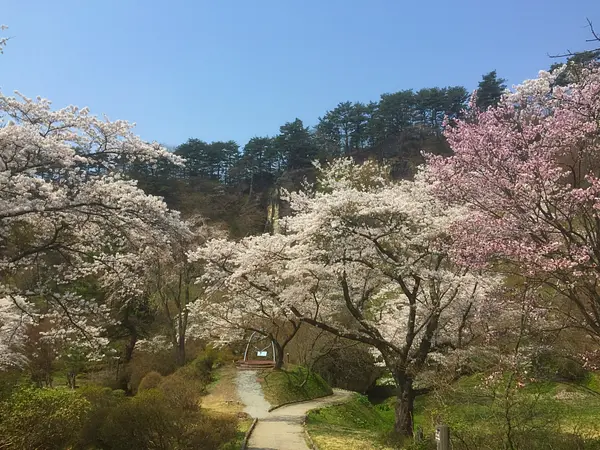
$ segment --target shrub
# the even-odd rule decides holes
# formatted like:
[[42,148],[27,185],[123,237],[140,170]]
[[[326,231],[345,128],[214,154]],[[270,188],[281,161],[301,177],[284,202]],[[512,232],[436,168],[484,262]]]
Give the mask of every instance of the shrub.
[[17,370],[7,370],[3,371],[0,371],[0,402],[9,398],[12,394],[14,390],[18,388],[19,384],[22,380],[23,376],[21,372]]
[[122,403],[128,400],[125,396],[125,392],[121,390],[112,390],[109,388],[93,385],[87,385],[77,390],[81,396],[90,402],[91,408],[82,430],[79,443],[81,448],[102,448],[102,444],[98,432],[106,421],[111,412]]
[[109,388],[91,384],[83,386],[77,390],[80,396],[81,396],[90,402],[92,408],[107,407],[115,406],[125,398],[125,392],[121,390],[113,390]]
[[346,348],[334,349],[314,363],[313,369],[332,386],[360,392],[366,392],[383,373],[383,368],[375,365],[375,359],[367,347],[358,345]]
[[191,378],[195,378],[205,384],[211,383],[213,368],[220,363],[221,357],[220,352],[216,349],[208,345],[189,365],[182,369],[183,375]]
[[167,374],[175,372],[176,366],[175,359],[171,351],[163,351],[155,353],[135,353],[132,361],[128,364],[127,371],[129,375],[128,386],[128,390],[133,393],[136,393],[139,385],[144,376],[150,372],[155,371],[161,374]]
[[171,407],[187,411],[194,411],[199,409],[200,396],[203,390],[203,386],[199,383],[185,378],[177,374],[172,374],[164,379],[158,388],[160,390]]
[[172,409],[166,401],[162,393],[155,389],[140,392],[135,398],[127,399],[108,411],[104,420],[98,427],[93,440],[98,443],[98,447],[113,450],[144,449],[149,450],[169,450],[175,447],[176,442],[182,431],[178,422],[177,412]]
[[0,404],[0,448],[24,450],[32,449],[64,449],[75,444],[90,408],[90,402],[75,392],[64,390],[25,387],[14,392],[8,400]]
[[582,364],[569,357],[560,354],[551,350],[539,353],[533,361],[533,368],[536,376],[546,379],[567,381],[574,382],[581,382],[585,380],[587,373]]
[[151,371],[144,376],[139,384],[138,389],[138,393],[145,390],[157,388],[163,380],[163,376],[159,373],[155,371]]
[[225,443],[230,441],[236,436],[237,428],[237,419],[233,416],[226,416],[214,417],[199,413],[193,425],[183,433],[180,442],[180,448],[187,450],[213,450],[219,448]]

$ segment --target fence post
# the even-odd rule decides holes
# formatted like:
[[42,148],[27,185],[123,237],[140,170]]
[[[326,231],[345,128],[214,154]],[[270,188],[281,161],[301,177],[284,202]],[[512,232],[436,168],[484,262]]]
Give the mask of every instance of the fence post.
[[450,445],[449,426],[441,424],[436,427],[436,431],[435,435],[437,446],[437,450],[450,450]]

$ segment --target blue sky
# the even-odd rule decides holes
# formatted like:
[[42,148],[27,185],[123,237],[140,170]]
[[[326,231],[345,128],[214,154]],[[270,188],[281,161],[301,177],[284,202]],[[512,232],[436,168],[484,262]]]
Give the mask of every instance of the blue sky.
[[137,122],[136,132],[144,138],[175,146],[193,136],[206,140],[235,140],[242,145],[253,135],[276,135],[281,124],[299,117],[308,125],[315,125],[318,117],[341,101],[376,101],[381,93],[421,87],[461,85],[473,90],[483,73],[495,69],[513,85],[551,65],[548,53],[585,48],[586,16],[600,24],[600,0],[508,0],[504,1],[300,0],[217,0],[207,1],[59,0],[54,2],[35,0],[2,0],[0,22],[9,26],[8,35],[13,37],[0,60],[0,88],[7,94],[16,89],[29,96],[39,95],[51,99],[58,108],[69,104],[89,106],[94,113]]

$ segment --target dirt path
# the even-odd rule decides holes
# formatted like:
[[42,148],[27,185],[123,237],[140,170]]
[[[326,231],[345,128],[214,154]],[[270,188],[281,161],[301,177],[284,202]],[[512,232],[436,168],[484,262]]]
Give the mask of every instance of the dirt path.
[[268,409],[270,405],[264,398],[260,385],[256,379],[256,371],[240,371],[236,380],[238,388],[238,395],[246,405],[245,412],[260,419],[253,432],[249,442],[248,450],[309,450],[305,441],[302,423],[305,416],[309,410],[343,402],[350,396],[351,392],[334,389],[334,395],[305,402],[293,404],[279,408],[269,413]]
[[270,403],[265,400],[260,383],[257,380],[257,372],[253,370],[245,370],[243,371],[238,371],[236,379],[237,393],[242,402],[245,406],[244,411],[252,417],[261,419],[268,416],[269,412],[268,411],[271,406]]

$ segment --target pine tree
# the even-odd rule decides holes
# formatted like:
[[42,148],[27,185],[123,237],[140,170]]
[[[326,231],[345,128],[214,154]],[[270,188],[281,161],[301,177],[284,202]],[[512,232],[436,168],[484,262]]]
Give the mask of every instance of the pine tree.
[[485,110],[492,106],[496,106],[500,100],[503,92],[506,88],[505,79],[499,78],[497,76],[496,70],[494,70],[482,76],[482,79],[479,83],[477,91],[477,97],[476,104],[480,110]]

